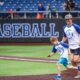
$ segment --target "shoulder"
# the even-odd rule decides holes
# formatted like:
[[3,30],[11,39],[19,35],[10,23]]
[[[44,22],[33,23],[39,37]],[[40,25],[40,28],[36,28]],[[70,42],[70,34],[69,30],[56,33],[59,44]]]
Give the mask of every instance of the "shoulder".
[[80,28],[80,26],[77,24],[73,23],[73,25],[72,23],[73,27],[77,29],[78,28]]
[[56,50],[55,46],[53,46],[52,52],[56,53],[57,49]]
[[73,24],[73,26],[78,33],[80,33],[80,26],[77,24]]
[[56,46],[53,46],[53,49],[56,49]]
[[75,26],[79,26],[80,25],[74,23],[71,25]]
[[63,33],[67,27],[66,26],[66,25],[62,27]]
[[61,45],[66,48],[69,48],[68,44],[63,42],[60,42]]
[[66,25],[64,25],[63,28],[64,30],[66,27]]

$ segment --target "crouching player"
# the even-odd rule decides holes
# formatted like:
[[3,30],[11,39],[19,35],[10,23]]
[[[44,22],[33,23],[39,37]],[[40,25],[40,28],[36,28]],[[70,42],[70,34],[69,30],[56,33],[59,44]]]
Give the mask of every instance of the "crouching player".
[[50,37],[50,40],[53,45],[52,53],[47,56],[50,57],[56,53],[58,52],[60,54],[60,58],[57,63],[56,66],[58,67],[56,67],[58,71],[58,73],[57,77],[61,77],[61,65],[63,65],[67,68],[70,68],[68,64],[69,63],[68,56],[69,51],[68,50],[68,45],[65,43],[61,42],[60,43],[56,37],[52,37],[51,39]]

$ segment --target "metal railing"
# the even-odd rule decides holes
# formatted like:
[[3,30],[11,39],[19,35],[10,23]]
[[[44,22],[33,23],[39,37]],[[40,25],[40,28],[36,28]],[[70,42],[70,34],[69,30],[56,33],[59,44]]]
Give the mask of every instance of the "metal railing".
[[[49,17],[49,19],[52,18],[60,18],[61,13],[62,14],[65,14],[72,13],[70,14],[75,14],[77,15],[72,17],[79,18],[80,16],[80,11],[0,11],[0,18],[8,19],[7,18],[15,19],[19,18],[22,19],[33,18],[31,19],[36,18],[37,13],[42,13],[43,14],[43,18],[47,18],[45,16],[49,15],[48,19]],[[8,14],[8,16],[4,17],[5,13],[6,14]],[[27,17],[31,15],[32,15],[31,17]],[[18,16],[13,16],[16,15]],[[34,15],[35,13],[35,17]],[[1,17],[2,15],[3,17]],[[21,15],[23,16],[20,16]],[[63,16],[64,15],[62,15],[62,16]],[[52,17],[53,16],[55,17]]]

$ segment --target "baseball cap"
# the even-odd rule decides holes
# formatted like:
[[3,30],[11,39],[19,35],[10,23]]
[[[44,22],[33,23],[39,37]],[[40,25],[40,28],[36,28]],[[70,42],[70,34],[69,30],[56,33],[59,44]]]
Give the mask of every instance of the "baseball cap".
[[71,19],[72,17],[72,15],[71,14],[67,14],[66,16],[65,14],[65,19]]

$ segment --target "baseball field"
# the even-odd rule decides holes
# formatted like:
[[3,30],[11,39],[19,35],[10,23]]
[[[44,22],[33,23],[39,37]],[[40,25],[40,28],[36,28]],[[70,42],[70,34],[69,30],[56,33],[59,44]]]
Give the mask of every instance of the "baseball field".
[[[45,80],[56,80],[52,78],[54,77],[53,76],[59,71],[56,70],[56,66],[55,64],[59,57],[59,56],[60,55],[56,54],[50,58],[47,57],[50,52],[51,54],[52,46],[50,45],[38,45],[34,46],[0,46],[0,80],[42,80],[40,79]],[[64,80],[76,80],[71,78],[74,77],[72,76],[72,72],[73,70],[72,71],[68,70],[70,71],[65,71],[65,69],[62,65],[62,68],[63,74],[65,78],[61,79]],[[67,74],[66,77],[64,74],[66,74],[65,72],[67,72]],[[76,73],[76,71],[73,72],[74,73]],[[67,77],[70,76],[69,78]]]

